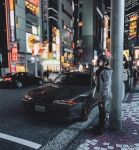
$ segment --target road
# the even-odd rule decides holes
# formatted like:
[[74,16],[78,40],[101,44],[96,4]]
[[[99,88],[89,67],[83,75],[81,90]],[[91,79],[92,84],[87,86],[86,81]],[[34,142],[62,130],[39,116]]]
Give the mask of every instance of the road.
[[0,89],[0,150],[28,150],[37,149],[42,146],[44,145],[55,137],[65,129],[69,126],[69,124],[62,122],[54,122],[37,118],[38,117],[33,117],[26,114],[23,109],[21,100],[24,94],[31,90],[34,87],[28,87],[30,88],[14,89]]

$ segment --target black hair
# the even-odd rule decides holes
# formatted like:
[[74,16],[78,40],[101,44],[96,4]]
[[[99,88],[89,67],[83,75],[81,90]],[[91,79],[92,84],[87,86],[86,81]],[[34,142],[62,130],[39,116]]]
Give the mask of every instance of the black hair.
[[104,63],[102,64],[107,63],[104,65],[109,65],[110,63],[108,57],[105,55],[100,55],[98,58],[97,64],[99,64],[100,60],[101,61]]

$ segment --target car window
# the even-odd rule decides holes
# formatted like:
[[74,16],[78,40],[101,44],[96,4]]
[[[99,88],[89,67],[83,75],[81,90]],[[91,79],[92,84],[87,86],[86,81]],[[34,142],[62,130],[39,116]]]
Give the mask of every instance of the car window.
[[57,84],[58,82],[58,84],[69,85],[85,86],[90,86],[91,84],[91,75],[89,74],[63,74],[58,77],[56,78],[57,79],[53,82]]
[[27,76],[32,77],[34,77],[34,75],[30,73],[27,73]]
[[23,77],[25,75],[22,73],[17,73],[12,76],[16,77]]
[[56,83],[67,84],[67,75],[65,74],[63,74],[59,76],[55,79],[54,83]]

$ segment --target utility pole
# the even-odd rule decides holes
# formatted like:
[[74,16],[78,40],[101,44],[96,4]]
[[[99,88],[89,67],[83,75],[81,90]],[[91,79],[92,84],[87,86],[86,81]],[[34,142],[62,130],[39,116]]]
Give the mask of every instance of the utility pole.
[[62,61],[61,63],[62,59],[61,61],[62,53],[62,49],[63,45],[62,40],[62,17],[61,19],[62,13],[62,0],[59,0],[59,7],[58,18],[59,18],[58,22],[60,33],[60,71],[62,71]]
[[35,75],[37,78],[38,74],[38,63],[37,65],[38,61],[38,58],[36,53],[35,58],[35,63],[34,61],[35,65]]
[[112,82],[113,80],[112,87],[113,98],[110,103],[110,107],[109,126],[111,130],[116,131],[121,131],[122,129],[122,89],[123,79],[122,81],[123,63],[123,50],[124,32],[124,14],[125,0],[112,0],[111,3],[112,12],[111,13],[111,41],[112,59],[113,77]]

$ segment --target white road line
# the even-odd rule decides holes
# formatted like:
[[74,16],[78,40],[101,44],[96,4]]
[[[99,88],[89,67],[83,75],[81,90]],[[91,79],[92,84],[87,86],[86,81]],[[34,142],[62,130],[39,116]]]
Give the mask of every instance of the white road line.
[[19,138],[9,135],[1,133],[0,134],[0,138],[3,139],[11,141],[16,143],[30,147],[36,149],[40,148],[42,145],[36,143],[23,139]]
[[132,98],[132,100],[139,100],[139,98]]
[[136,96],[132,97],[135,98],[139,98],[139,95],[138,97]]
[[135,93],[132,95],[139,95],[139,93]]

